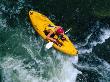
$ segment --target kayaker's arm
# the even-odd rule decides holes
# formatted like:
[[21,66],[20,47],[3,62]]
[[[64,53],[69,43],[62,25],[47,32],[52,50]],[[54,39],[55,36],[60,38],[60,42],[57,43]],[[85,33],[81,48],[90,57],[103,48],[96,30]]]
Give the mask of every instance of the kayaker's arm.
[[51,41],[56,43],[57,42],[56,39],[50,37],[53,33],[54,32],[50,30],[50,31],[46,38]]

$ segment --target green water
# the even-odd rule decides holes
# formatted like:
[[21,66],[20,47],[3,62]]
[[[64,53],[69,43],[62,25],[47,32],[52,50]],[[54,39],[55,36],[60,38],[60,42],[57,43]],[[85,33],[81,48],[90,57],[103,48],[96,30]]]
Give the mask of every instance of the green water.
[[[10,0],[0,0],[0,81],[3,82],[109,82],[110,80],[110,62],[109,58],[110,58],[109,54],[110,50],[110,45],[109,47],[110,39],[109,16],[109,7],[110,1],[108,0],[104,1],[104,0],[100,1],[96,0],[65,0],[61,1],[57,0],[36,0],[20,0],[16,1]],[[67,34],[72,42],[73,42],[79,51],[78,57],[70,57],[52,48],[48,50],[45,49],[45,46],[46,42],[39,36],[38,35],[33,29],[28,16],[28,11],[32,9],[38,11],[45,15],[57,25],[61,25],[65,30],[72,28],[72,30]]]

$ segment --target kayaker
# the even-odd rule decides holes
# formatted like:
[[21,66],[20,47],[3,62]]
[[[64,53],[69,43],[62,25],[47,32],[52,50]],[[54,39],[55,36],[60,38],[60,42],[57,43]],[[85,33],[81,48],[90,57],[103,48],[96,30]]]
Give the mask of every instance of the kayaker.
[[46,38],[47,39],[57,44],[59,44],[58,40],[52,37],[52,35],[58,35],[58,36],[61,40],[65,40],[66,38],[64,36],[64,29],[60,26],[54,26],[48,25],[49,27],[48,31],[47,29],[48,34]]

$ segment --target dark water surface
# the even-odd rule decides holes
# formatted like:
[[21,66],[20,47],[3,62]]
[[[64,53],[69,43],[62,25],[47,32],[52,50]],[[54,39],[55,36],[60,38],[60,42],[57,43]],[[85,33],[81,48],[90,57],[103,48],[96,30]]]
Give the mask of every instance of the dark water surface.
[[[106,2],[103,0],[100,1],[96,0],[0,0],[0,82],[110,82],[110,25],[109,27],[110,21],[110,13],[109,9],[110,1],[106,0]],[[46,42],[40,37],[35,33],[29,20],[28,13],[31,9],[35,10],[45,15],[57,25],[61,25],[65,30],[72,28],[72,30],[67,34],[75,45],[79,51],[78,57],[69,57],[63,54],[62,54],[54,49],[46,50],[45,47]],[[77,64],[72,64],[72,62],[76,63]]]

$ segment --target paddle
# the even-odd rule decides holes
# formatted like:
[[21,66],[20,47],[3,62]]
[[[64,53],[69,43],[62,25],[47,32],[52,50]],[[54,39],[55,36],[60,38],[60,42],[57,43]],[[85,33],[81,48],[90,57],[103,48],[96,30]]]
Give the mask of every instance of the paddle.
[[[46,49],[50,49],[53,45],[55,43],[51,42],[48,42],[45,47]],[[69,28],[66,32],[65,30],[65,34],[69,32],[72,28]]]
[[53,45],[53,42],[48,42],[45,47],[46,49],[50,49]]
[[69,32],[72,28],[69,28],[66,32],[65,30],[65,34]]

